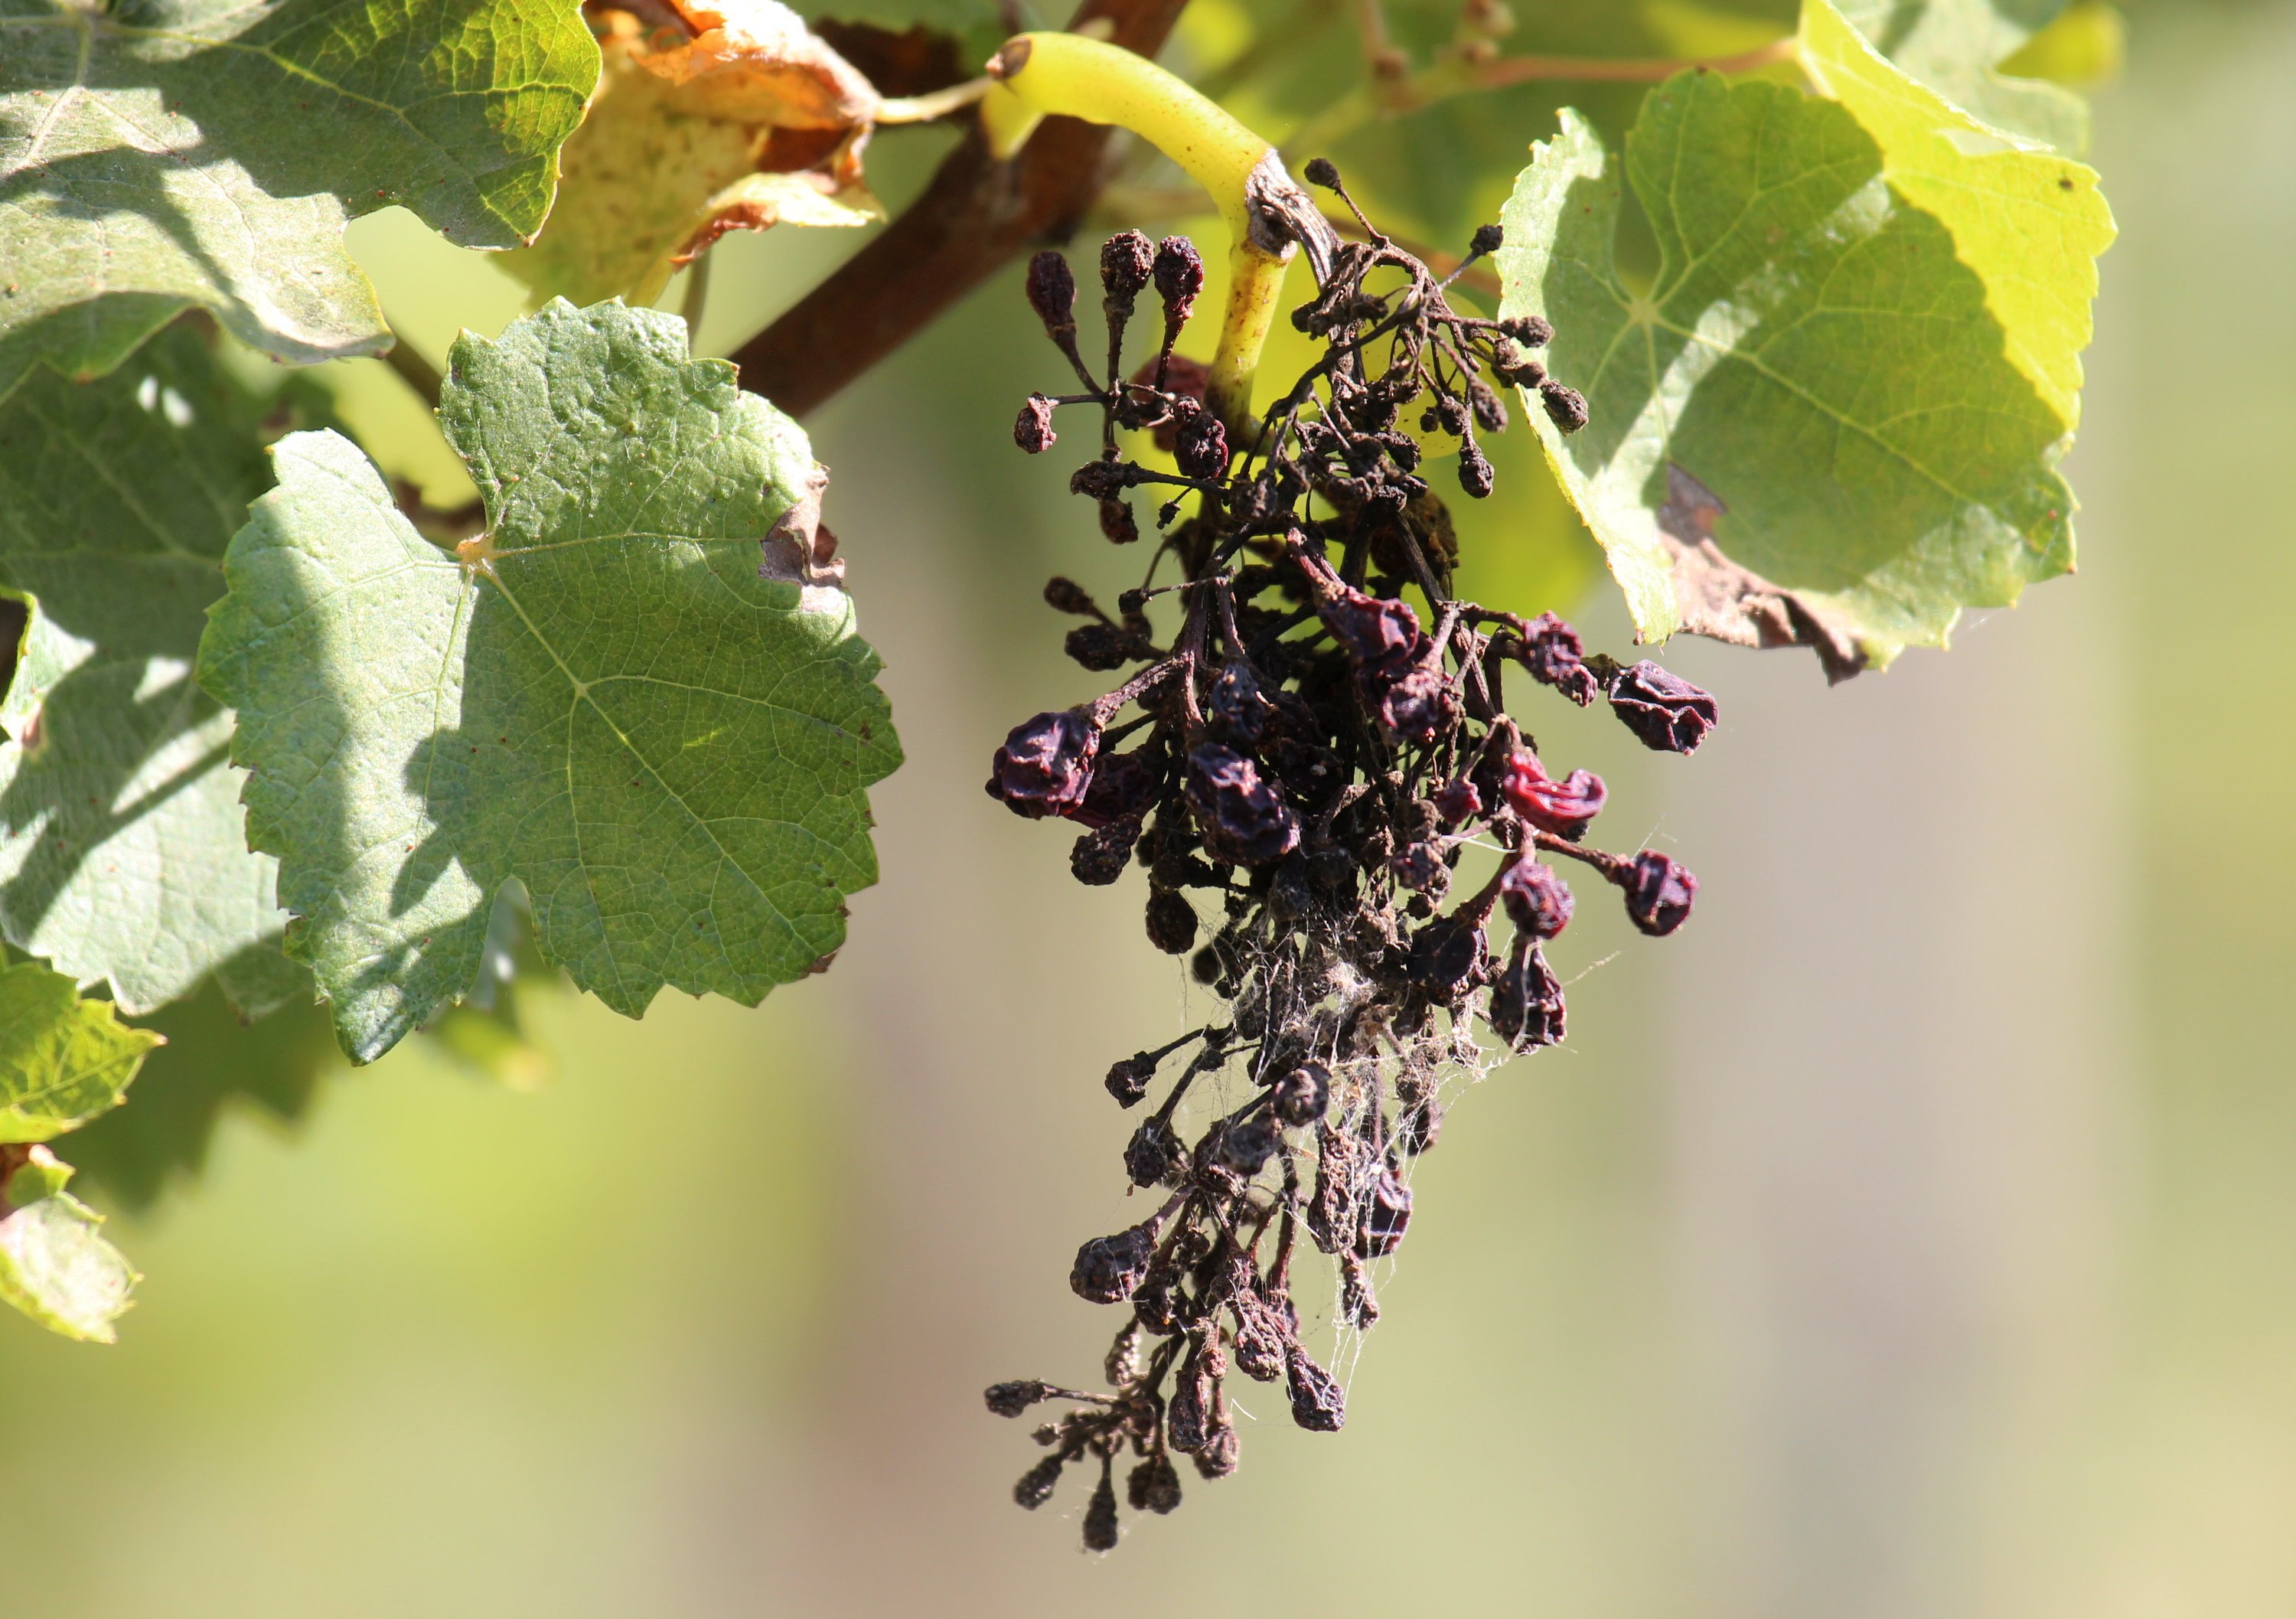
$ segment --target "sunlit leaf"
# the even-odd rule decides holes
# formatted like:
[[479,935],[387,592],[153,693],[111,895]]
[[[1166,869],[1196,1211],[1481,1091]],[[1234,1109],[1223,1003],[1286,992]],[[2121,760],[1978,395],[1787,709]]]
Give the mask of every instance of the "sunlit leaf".
[[281,857],[281,900],[297,917],[288,950],[313,966],[347,1052],[369,1061],[472,986],[480,966],[492,895],[509,876],[525,882],[542,953],[618,1010],[636,1016],[665,984],[749,1002],[822,965],[844,938],[844,895],[875,880],[865,790],[900,761],[889,713],[843,589],[807,573],[819,481],[803,432],[759,399],[737,390],[730,366],[687,359],[682,322],[612,303],[581,311],[559,302],[489,341],[467,335],[455,345],[440,417],[486,499],[488,533],[458,561],[418,536],[357,449],[334,433],[295,434],[277,448],[279,482],[234,542],[200,662],[209,689],[238,708],[251,841]]
[[38,357],[78,376],[105,372],[185,304],[204,306],[243,341],[296,363],[376,350],[390,341],[371,290],[343,247],[348,219],[398,202],[463,246],[509,247],[532,235],[550,207],[559,144],[575,127],[596,73],[597,52],[572,0],[384,0],[357,8],[310,0],[249,6],[221,0],[156,0],[105,8],[56,0],[0,0],[0,393]]
[[160,1042],[157,1034],[119,1023],[110,1003],[80,999],[70,979],[37,962],[20,961],[0,970],[0,1143],[46,1142],[119,1105],[146,1053]]

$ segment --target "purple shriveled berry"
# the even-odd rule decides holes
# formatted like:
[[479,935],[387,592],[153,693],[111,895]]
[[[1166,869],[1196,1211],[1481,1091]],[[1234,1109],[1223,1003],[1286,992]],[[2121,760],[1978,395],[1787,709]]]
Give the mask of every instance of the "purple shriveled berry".
[[1321,1061],[1306,1061],[1277,1080],[1271,1089],[1271,1106],[1277,1119],[1285,1126],[1302,1129],[1319,1122],[1329,1107],[1331,1070]]
[[1049,1385],[1037,1380],[1022,1380],[997,1384],[987,1388],[984,1396],[987,1408],[992,1414],[1005,1418],[1017,1418],[1031,1406],[1048,1397],[1053,1392]]
[[1158,247],[1152,267],[1152,278],[1163,304],[1168,326],[1177,327],[1192,316],[1193,302],[1204,285],[1205,275],[1201,258],[1192,240],[1183,234],[1166,237]]
[[1560,1043],[1566,1036],[1567,1011],[1562,988],[1546,962],[1542,953],[1527,935],[1519,938],[1510,960],[1494,980],[1487,1021],[1513,1050],[1521,1052]]
[[1025,1474],[1016,1484],[1013,1492],[1016,1502],[1024,1508],[1033,1511],[1048,1500],[1056,1488],[1066,1459],[1055,1452],[1045,1458]]
[[1396,743],[1427,744],[1456,719],[1460,706],[1456,688],[1439,663],[1431,658],[1421,661],[1365,666],[1357,670],[1358,686],[1383,735]]
[[1134,1186],[1144,1188],[1163,1182],[1185,1151],[1175,1128],[1164,1118],[1152,1115],[1136,1129],[1125,1148],[1124,1158],[1128,1178]]
[[1399,885],[1414,892],[1423,892],[1438,882],[1439,874],[1445,871],[1440,855],[1431,844],[1415,841],[1397,851],[1389,861],[1390,869]]
[[1423,925],[1412,938],[1407,962],[1409,975],[1436,1001],[1449,1001],[1481,982],[1488,961],[1488,947],[1481,926],[1472,918],[1461,916],[1439,916]]
[[1488,256],[1499,251],[1505,241],[1503,227],[1496,224],[1484,224],[1476,228],[1471,240],[1471,253],[1475,256]]
[[1055,442],[1058,437],[1053,427],[1054,403],[1045,396],[1032,394],[1023,405],[1016,420],[1013,433],[1015,443],[1026,452],[1032,455],[1040,454]]
[[1129,1505],[1136,1510],[1167,1515],[1175,1509],[1181,1501],[1181,1481],[1168,1455],[1160,1451],[1137,1463],[1128,1476],[1127,1493]]
[[1316,1432],[1338,1432],[1345,1422],[1345,1394],[1335,1379],[1303,1352],[1295,1349],[1291,1355],[1288,1377],[1288,1387],[1294,1422],[1302,1428]]
[[1206,727],[1217,741],[1239,748],[1255,747],[1264,736],[1274,711],[1252,667],[1239,657],[1224,665],[1205,703]]
[[1043,595],[1046,604],[1061,612],[1086,616],[1096,616],[1097,607],[1091,595],[1075,581],[1063,576],[1054,576],[1047,580]]
[[1189,478],[1215,481],[1225,474],[1230,457],[1225,425],[1208,410],[1201,410],[1184,421],[1176,434],[1174,455],[1181,473]]
[[1548,777],[1533,753],[1518,748],[1510,759],[1501,788],[1509,804],[1526,820],[1557,837],[1576,842],[1606,803],[1607,791],[1600,777],[1584,769],[1575,769],[1560,783]]
[[1619,671],[1609,684],[1608,695],[1613,712],[1649,749],[1692,754],[1718,720],[1718,708],[1712,695],[1647,660]]
[[1526,857],[1511,866],[1502,877],[1498,894],[1517,930],[1538,941],[1558,937],[1570,921],[1575,903],[1571,892],[1554,867]]
[[1461,777],[1447,784],[1431,796],[1438,816],[1447,826],[1456,826],[1470,819],[1483,809],[1480,791],[1472,781]]
[[1584,645],[1574,629],[1550,611],[1529,622],[1520,656],[1533,678],[1554,688],[1580,707],[1588,706],[1599,693],[1599,684],[1592,670],[1584,666]]
[[1266,1117],[1256,1116],[1229,1126],[1221,1136],[1219,1155],[1222,1163],[1247,1179],[1257,1174],[1281,1146],[1280,1132]]
[[1576,390],[1551,378],[1539,388],[1540,399],[1550,420],[1560,431],[1565,434],[1574,433],[1584,428],[1590,419],[1588,406],[1584,397]]
[[1390,1256],[1402,1243],[1413,1212],[1413,1192],[1394,1166],[1389,1163],[1376,1175],[1362,1204],[1354,1248],[1358,1257],[1368,1260]]
[[1228,1477],[1236,1471],[1240,1459],[1240,1436],[1233,1425],[1224,1424],[1210,1431],[1193,1459],[1198,1474],[1208,1481]]
[[1029,263],[1026,282],[1027,297],[1031,307],[1056,342],[1061,341],[1064,334],[1071,340],[1076,328],[1074,308],[1076,289],[1073,275],[1064,256],[1055,250],[1045,250],[1036,254]]
[[1663,937],[1674,932],[1689,917],[1699,883],[1692,872],[1668,856],[1646,850],[1611,875],[1623,891],[1629,917],[1640,931],[1652,937]]
[[1118,1502],[1106,1463],[1092,1495],[1082,1524],[1082,1542],[1087,1550],[1104,1553],[1117,1547],[1119,1539]]
[[1071,812],[1071,818],[1086,826],[1102,826],[1118,819],[1143,818],[1152,806],[1160,790],[1160,773],[1144,756],[1144,749],[1137,749],[1096,760],[1081,806]]
[[1067,814],[1083,803],[1091,781],[1101,731],[1086,712],[1073,709],[1041,713],[1014,727],[995,754],[987,791],[1021,816],[1032,818]]
[[1156,249],[1144,234],[1136,230],[1127,230],[1109,238],[1102,249],[1100,265],[1106,305],[1111,315],[1128,316],[1133,311],[1137,294],[1150,283]]
[[1418,618],[1407,603],[1372,596],[1341,585],[1332,596],[1318,602],[1318,613],[1335,640],[1360,664],[1378,664],[1396,654],[1411,655],[1421,640]]
[[1263,779],[1252,760],[1218,743],[1203,743],[1188,754],[1185,793],[1207,851],[1216,859],[1244,866],[1261,866],[1281,859],[1298,845],[1300,823],[1274,785]]
[[1193,907],[1177,890],[1153,889],[1146,904],[1145,919],[1149,940],[1158,949],[1170,955],[1184,955],[1193,947],[1198,926],[1198,918]]
[[1119,1303],[1131,1295],[1145,1274],[1153,1253],[1153,1228],[1142,1224],[1109,1236],[1092,1238],[1080,1246],[1072,1267],[1070,1284],[1075,1292],[1088,1302],[1104,1304]]

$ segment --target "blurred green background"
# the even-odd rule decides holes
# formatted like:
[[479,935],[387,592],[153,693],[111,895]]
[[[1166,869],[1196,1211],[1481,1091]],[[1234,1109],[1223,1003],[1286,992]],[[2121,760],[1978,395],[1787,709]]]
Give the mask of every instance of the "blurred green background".
[[[1575,928],[1573,1041],[1471,1092],[1419,1172],[1420,1217],[1354,1377],[1347,1432],[1310,1436],[1246,1389],[1245,1467],[1097,1560],[1077,1551],[1078,1491],[1029,1516],[1006,1496],[1034,1448],[980,1409],[979,1388],[1004,1377],[1092,1377],[1109,1323],[1063,1286],[1075,1243],[1120,1222],[1120,1122],[1097,1084],[1107,1061],[1183,1024],[1189,990],[1141,939],[1135,892],[1077,889],[1059,835],[1008,817],[979,793],[987,752],[1026,712],[1091,694],[1034,589],[1055,568],[1113,580],[1117,568],[1047,470],[1011,453],[1007,401],[1049,375],[1010,276],[809,423],[911,762],[874,795],[883,867],[835,969],[749,1011],[667,995],[642,1026],[562,995],[526,1007],[557,1077],[520,1094],[414,1043],[368,1071],[330,1076],[299,1127],[233,1113],[201,1176],[115,1233],[150,1277],[116,1350],[80,1348],[0,1319],[0,1430],[14,1468],[0,1524],[0,1613],[111,1619],[978,1615],[1515,1614],[1560,1619],[2283,1619],[2296,1609],[2296,861],[2295,643],[2283,624],[2296,528],[2271,482],[2296,436],[2296,5],[2138,5],[2125,81],[2098,98],[2098,161],[2125,233],[2106,263],[2087,423],[2070,470],[2085,500],[2083,572],[1964,626],[1956,649],[1827,692],[1811,659],[1678,644],[1667,661],[1721,695],[1726,727],[1693,762],[1636,756],[1615,726],[1570,729],[1566,753],[1611,776],[1615,817],[1669,842],[1705,881],[1697,923],[1665,947]],[[491,330],[517,311],[517,291],[398,218],[354,232],[389,308],[436,359],[458,318]],[[723,350],[851,244],[789,233],[735,244],[721,261],[701,347]],[[342,397],[370,440],[414,467],[423,423],[378,362],[362,363]],[[878,176],[898,202],[940,136],[881,141]],[[1619,646],[1622,615],[1598,593],[1580,615],[1593,644]]]

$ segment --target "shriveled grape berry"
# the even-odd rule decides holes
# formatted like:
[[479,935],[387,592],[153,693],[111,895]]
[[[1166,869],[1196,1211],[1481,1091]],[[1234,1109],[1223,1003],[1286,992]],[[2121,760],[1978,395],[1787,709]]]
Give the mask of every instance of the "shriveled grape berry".
[[1111,1551],[1119,1542],[1119,1532],[1118,1504],[1111,1477],[1104,1462],[1103,1474],[1091,1496],[1082,1524],[1082,1539],[1086,1549],[1098,1552]]
[[1292,1418],[1299,1426],[1313,1432],[1338,1432],[1345,1423],[1345,1394],[1334,1378],[1303,1352],[1295,1351],[1291,1359],[1287,1379]]
[[1057,436],[1053,426],[1053,402],[1041,395],[1032,395],[1023,406],[1016,420],[1013,435],[1016,445],[1031,455],[1041,453],[1056,442]]
[[1546,941],[1558,936],[1570,922],[1575,903],[1572,893],[1559,874],[1551,867],[1526,857],[1509,867],[1501,879],[1500,899],[1516,929],[1534,940]]
[[1150,282],[1156,251],[1146,236],[1136,231],[1124,231],[1108,239],[1102,251],[1101,269],[1106,306],[1113,315],[1129,316],[1133,311],[1137,295]]
[[1106,886],[1118,881],[1128,866],[1141,829],[1138,820],[1127,818],[1115,820],[1080,837],[1070,852],[1071,872],[1078,881],[1088,886]]
[[1092,1238],[1079,1247],[1070,1278],[1074,1292],[1090,1303],[1112,1304],[1128,1297],[1146,1273],[1153,1249],[1153,1229],[1147,1226],[1138,1226],[1105,1237]]
[[1697,878],[1685,867],[1665,855],[1646,850],[1624,865],[1612,878],[1623,891],[1629,917],[1640,931],[1654,938],[1671,934],[1689,917],[1698,887]]
[[1154,890],[1150,895],[1144,913],[1149,941],[1160,950],[1171,955],[1185,954],[1193,944],[1199,925],[1195,911],[1184,896],[1173,890]]
[[988,1410],[1001,1417],[1018,1418],[1029,1408],[1048,1397],[1053,1392],[1050,1385],[1037,1380],[1021,1380],[996,1384],[985,1390],[985,1401]]
[[1168,1455],[1160,1451],[1137,1463],[1128,1478],[1128,1503],[1136,1510],[1167,1515],[1176,1508],[1181,1501],[1181,1481]]
[[1165,238],[1157,250],[1152,272],[1168,324],[1176,327],[1185,323],[1193,315],[1193,302],[1204,286],[1204,268],[1200,253],[1189,237],[1177,235]]
[[1643,661],[1616,672],[1606,692],[1613,712],[1650,749],[1687,754],[1693,752],[1719,720],[1718,706],[1710,694],[1651,662]]
[[1607,792],[1602,778],[1584,769],[1575,769],[1559,783],[1547,776],[1534,754],[1519,749],[1511,758],[1502,790],[1510,806],[1526,820],[1554,835],[1575,842],[1579,840],[1607,801]]
[[1358,1256],[1366,1260],[1391,1255],[1401,1244],[1413,1212],[1413,1192],[1392,1164],[1382,1167],[1362,1204],[1355,1247]]
[[1271,1089],[1271,1106],[1280,1122],[1292,1128],[1305,1128],[1319,1122],[1329,1109],[1331,1070],[1320,1061],[1305,1061],[1279,1078]]
[[1589,408],[1584,397],[1576,390],[1551,379],[1540,386],[1539,396],[1548,418],[1559,431],[1566,434],[1574,433],[1583,429],[1590,419]]
[[1168,1120],[1152,1115],[1138,1127],[1126,1146],[1124,1159],[1128,1179],[1136,1187],[1151,1187],[1164,1181],[1185,1154],[1184,1145]]
[[1281,859],[1299,843],[1298,820],[1250,758],[1219,744],[1206,743],[1190,752],[1186,774],[1186,795],[1206,846],[1216,857],[1245,866],[1261,866]]
[[1028,302],[1057,343],[1064,337],[1072,343],[1076,328],[1074,308],[1076,291],[1073,275],[1064,256],[1056,251],[1046,249],[1033,256],[1025,281]]
[[1041,713],[1014,727],[995,754],[987,791],[1019,815],[1031,818],[1066,814],[1084,803],[1098,748],[1101,729],[1087,714],[1074,709]]

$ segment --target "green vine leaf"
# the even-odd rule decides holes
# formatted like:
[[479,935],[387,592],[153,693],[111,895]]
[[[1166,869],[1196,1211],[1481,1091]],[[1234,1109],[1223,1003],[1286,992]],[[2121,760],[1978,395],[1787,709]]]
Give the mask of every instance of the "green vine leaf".
[[1612,260],[1623,178],[1596,135],[1574,114],[1534,155],[1504,214],[1505,313],[1543,315],[1557,328],[1550,369],[1588,397],[1591,424],[1566,439],[1527,400],[1562,482],[1603,547],[1644,640],[1686,629],[1750,645],[1812,645],[1835,678],[1889,661],[1903,645],[1943,645],[1963,606],[2013,604],[2024,585],[2070,569],[2073,498],[2055,468],[2074,429],[2095,259],[2113,230],[2093,171],[2058,156],[2013,149],[1886,62],[1823,0],[1809,0],[1801,42],[1808,70],[1841,99],[1827,102],[1778,85],[1686,73],[1653,90],[1629,139],[1625,170],[1660,244],[1660,269],[1647,290],[1629,286]]
[[[0,1199],[0,1298],[48,1329],[74,1339],[108,1344],[116,1341],[115,1320],[129,1307],[129,1296],[139,1278],[119,1250],[99,1234],[102,1218],[60,1188],[15,1207]],[[7,1188],[15,1194],[36,1170],[51,1171],[47,1179],[68,1179],[70,1170],[49,1159],[17,1170]]]
[[275,948],[286,919],[276,905],[275,862],[247,849],[238,772],[227,761],[233,717],[200,689],[192,674],[208,604],[221,593],[223,549],[271,478],[260,438],[266,405],[234,382],[196,332],[164,332],[127,366],[91,384],[42,371],[0,403],[0,590],[25,603],[29,623],[0,721],[0,925],[8,941],[84,984],[108,983],[122,1009],[138,1015],[186,994],[214,972],[245,1013],[261,1014],[309,986]]
[[729,365],[687,359],[682,322],[613,303],[580,310],[556,300],[493,342],[467,335],[455,344],[439,415],[483,496],[489,527],[457,560],[418,536],[357,448],[333,432],[293,434],[276,448],[278,482],[234,541],[200,659],[202,681],[241,714],[235,756],[254,772],[246,792],[251,842],[280,857],[290,954],[311,965],[348,1054],[370,1061],[477,981],[493,894],[512,875],[528,888],[539,950],[619,1012],[638,1016],[664,984],[750,1003],[824,964],[843,941],[845,896],[875,880],[865,790],[900,762],[873,652],[856,636],[849,600],[809,563],[821,479],[800,428],[735,384]]
[[146,1053],[162,1042],[159,1034],[119,1023],[110,1003],[80,999],[70,979],[37,962],[23,961],[0,970],[0,1144],[45,1143],[119,1105]]
[[1841,0],[1840,13],[1898,69],[1988,126],[2075,155],[2087,151],[2090,134],[2089,111],[2084,97],[2057,84],[2006,75],[1998,69],[2066,10],[2065,0]]
[[186,304],[205,307],[242,341],[295,364],[380,350],[390,341],[371,290],[343,246],[348,218],[399,202],[463,246],[509,247],[533,237],[551,205],[558,146],[577,126],[598,70],[598,52],[572,0],[388,0],[353,9],[317,0],[248,7],[224,0],[162,0],[105,9],[59,0],[0,0],[0,369],[1,394],[37,358],[79,377],[102,374]]

